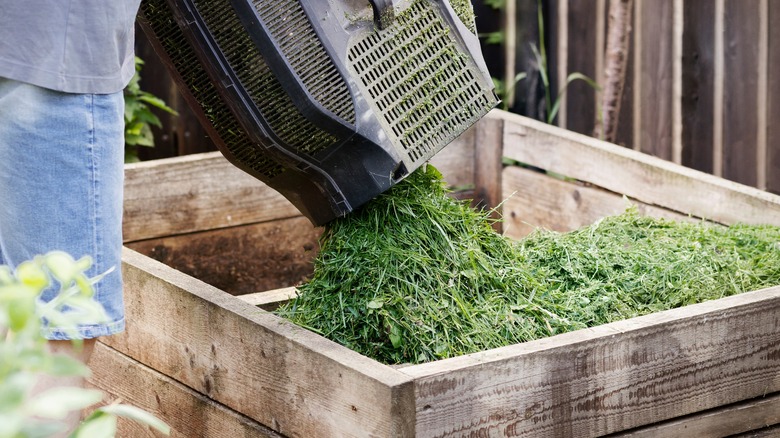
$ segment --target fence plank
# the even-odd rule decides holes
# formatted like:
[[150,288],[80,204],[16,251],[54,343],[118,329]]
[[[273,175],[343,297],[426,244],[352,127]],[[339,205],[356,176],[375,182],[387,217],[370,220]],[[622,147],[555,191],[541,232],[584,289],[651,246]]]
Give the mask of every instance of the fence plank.
[[741,183],[755,186],[757,182],[757,113],[757,97],[758,73],[757,69],[759,26],[759,0],[732,1],[725,2],[724,69],[723,146],[723,177]]
[[[768,45],[767,86],[768,95],[767,102],[767,190],[776,193],[780,193],[780,126],[777,122],[780,118],[780,27],[769,25]],[[780,23],[780,3],[771,0],[768,4],[768,17],[769,23]]]
[[712,0],[686,0],[684,4],[683,63],[682,83],[683,87],[682,103],[683,123],[682,139],[683,149],[682,164],[704,172],[713,172],[713,127],[714,81],[714,33],[715,11]]
[[660,0],[636,2],[637,13],[642,15],[642,35],[639,43],[641,60],[640,79],[641,87],[639,91],[640,99],[634,105],[641,105],[641,117],[639,126],[633,128],[639,130],[639,150],[668,160],[672,158],[672,125],[673,45],[673,0]]
[[[582,73],[592,78],[596,78],[596,58],[595,54],[597,37],[596,32],[597,9],[594,1],[568,1],[568,43],[569,47],[567,63],[568,67],[567,75],[574,72]],[[593,132],[595,117],[595,105],[596,93],[591,86],[582,81],[574,81],[566,90],[567,102],[566,129],[589,135]]]

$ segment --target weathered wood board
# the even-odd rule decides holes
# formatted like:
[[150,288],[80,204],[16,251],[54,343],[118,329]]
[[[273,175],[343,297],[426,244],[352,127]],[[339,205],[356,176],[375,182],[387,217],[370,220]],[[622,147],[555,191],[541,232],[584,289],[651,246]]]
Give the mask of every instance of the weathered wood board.
[[[231,429],[249,436],[335,437],[594,436],[623,433],[627,436],[677,436],[685,429],[706,436],[741,433],[780,422],[780,286],[484,352],[419,365],[390,367],[373,361],[263,310],[295,294],[289,283],[266,287],[238,297],[128,248],[124,256],[128,326],[126,332],[101,341],[93,382],[99,387],[147,407],[185,428],[188,424],[173,417],[205,409],[218,422],[241,422]],[[506,235],[521,237],[537,226],[565,231],[621,211],[631,200],[645,214],[691,220],[706,218],[723,223],[747,222],[780,224],[780,197],[667,163],[649,156],[496,110],[435,158],[436,164],[454,187],[465,189],[488,208],[503,202]],[[261,242],[267,229],[288,224],[264,245],[285,255],[316,237],[316,230],[280,199],[253,180],[246,180],[217,154],[129,166],[125,231],[128,245],[144,252],[164,244],[182,251],[187,241],[213,234],[244,235],[248,242]],[[143,391],[173,384],[177,394],[154,399]],[[164,407],[179,397],[194,397],[181,414]],[[524,163],[524,167],[500,165],[502,157]],[[130,379],[115,383],[117,367]],[[162,187],[157,201],[149,185]],[[226,197],[224,180],[237,195]],[[215,431],[193,436],[227,436]]]
[[[92,386],[108,389],[107,402],[117,401],[139,407],[165,420],[171,428],[170,438],[218,437],[231,438],[243,436],[250,437],[281,438],[281,436],[263,425],[228,408],[153,369],[138,362],[101,343],[97,343],[88,365],[93,369],[103,371],[92,375],[88,381]],[[119,418],[117,436],[138,438],[149,437],[160,437],[159,433],[148,427],[127,419]]]

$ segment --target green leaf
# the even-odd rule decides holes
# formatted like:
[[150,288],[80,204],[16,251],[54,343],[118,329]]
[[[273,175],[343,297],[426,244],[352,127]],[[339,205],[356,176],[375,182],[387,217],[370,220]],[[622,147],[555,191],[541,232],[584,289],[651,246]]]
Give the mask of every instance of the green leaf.
[[154,107],[165,111],[169,113],[175,115],[179,115],[176,111],[168,106],[163,100],[151,94],[152,93],[143,92],[138,98],[143,102],[153,106]]
[[15,282],[12,271],[10,267],[6,265],[0,265],[0,286],[10,284]]
[[75,387],[55,387],[37,395],[34,399],[28,401],[26,409],[30,414],[41,418],[62,419],[71,411],[83,409],[101,401],[103,397],[103,393],[98,390],[86,389]]
[[67,284],[73,281],[78,275],[82,274],[82,272],[74,259],[70,254],[60,251],[52,251],[44,256],[46,268],[47,267],[55,279],[62,284]]
[[106,413],[124,417],[139,423],[147,425],[167,435],[170,433],[170,426],[155,416],[148,412],[131,405],[121,404],[112,404],[99,408],[99,410]]
[[34,300],[26,297],[21,297],[10,302],[10,306],[8,309],[9,323],[9,327],[12,331],[17,332],[22,331],[28,324],[32,323],[37,324],[37,320],[35,318],[36,304]]
[[17,371],[0,382],[0,412],[7,412],[12,411],[18,408],[23,404],[25,395],[28,389],[32,387],[35,383],[34,377],[29,373]]
[[399,326],[393,323],[389,336],[390,340],[394,348],[399,348],[402,344],[401,330]]
[[91,415],[81,423],[81,424],[68,438],[115,438],[117,427],[117,420],[115,416],[103,413],[102,411],[97,411],[96,414]]
[[22,429],[24,421],[23,417],[14,413],[0,412],[0,438],[14,438],[19,436],[19,433]]
[[383,307],[383,303],[381,300],[375,299],[371,301],[370,300],[367,304],[367,307],[371,309],[379,309]]
[[89,368],[80,361],[67,355],[52,355],[50,359],[47,370],[48,374],[55,376],[88,376],[90,373]]
[[32,261],[24,261],[16,269],[16,278],[20,280],[24,284],[29,286],[39,291],[41,291],[49,285],[49,278],[41,267],[36,263]]
[[557,98],[549,113],[547,123],[552,124],[552,122],[555,118],[559,109],[561,98],[564,95],[567,88],[570,84],[576,80],[583,80],[595,90],[597,91],[601,89],[596,81],[581,73],[577,72],[573,72],[567,76],[564,87],[561,89]]

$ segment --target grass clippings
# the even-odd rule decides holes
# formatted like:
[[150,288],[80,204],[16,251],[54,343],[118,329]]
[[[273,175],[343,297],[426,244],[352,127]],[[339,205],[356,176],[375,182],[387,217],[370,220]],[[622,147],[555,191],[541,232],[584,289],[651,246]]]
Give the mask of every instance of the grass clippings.
[[362,354],[388,364],[425,362],[512,344],[780,284],[780,228],[768,226],[721,226],[704,222],[688,223],[640,216],[635,208],[573,232],[563,233],[540,230],[517,242],[494,232],[489,215],[449,196],[439,173],[431,165],[417,171],[360,210],[327,225],[312,279],[299,287],[300,296],[279,308],[276,313]]

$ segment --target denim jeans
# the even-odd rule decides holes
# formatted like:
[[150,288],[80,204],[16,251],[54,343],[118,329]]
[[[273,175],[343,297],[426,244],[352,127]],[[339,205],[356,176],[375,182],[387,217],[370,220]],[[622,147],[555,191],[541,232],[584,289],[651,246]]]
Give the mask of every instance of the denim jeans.
[[[0,263],[14,267],[24,261],[53,250],[65,251],[77,259],[85,255],[92,257],[93,265],[87,273],[91,277],[115,269],[94,285],[95,297],[104,307],[110,319],[108,324],[80,326],[79,337],[88,338],[112,334],[124,330],[124,310],[122,293],[121,256],[122,197],[124,170],[124,102],[122,92],[111,94],[69,94],[46,89],[0,77]],[[43,334],[49,339],[67,339],[68,335],[52,327]],[[44,301],[51,299],[59,288],[50,288],[41,296]]]

